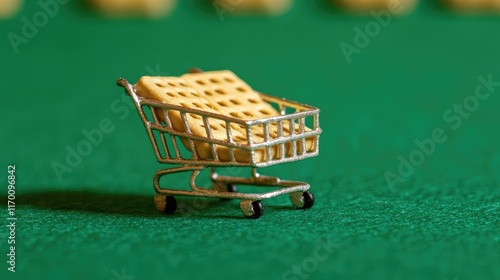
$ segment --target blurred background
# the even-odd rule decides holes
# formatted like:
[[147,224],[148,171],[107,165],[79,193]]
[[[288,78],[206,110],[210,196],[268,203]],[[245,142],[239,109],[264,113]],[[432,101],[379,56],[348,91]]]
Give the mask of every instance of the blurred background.
[[[123,266],[138,279],[154,279],[160,276],[203,278],[202,272],[228,279],[243,276],[279,279],[307,279],[294,274],[283,274],[295,263],[301,264],[323,238],[334,232],[341,250],[308,275],[315,280],[323,277],[403,279],[500,279],[500,272],[493,267],[499,251],[498,191],[500,168],[500,68],[499,5],[485,0],[475,7],[473,1],[403,1],[399,8],[382,1],[277,1],[273,4],[255,4],[247,15],[244,1],[187,0],[158,6],[154,4],[119,7],[119,1],[42,0],[25,2],[0,18],[1,148],[0,166],[17,165],[17,193],[28,202],[18,210],[25,216],[19,261],[26,279],[35,277],[34,271],[43,270],[52,278],[79,277],[85,272],[97,279],[116,279]],[[239,217],[237,206],[216,206],[214,210],[178,221],[148,213],[137,218],[132,212],[153,211],[151,175],[160,168],[133,104],[116,85],[116,78],[123,77],[134,83],[143,75],[180,76],[193,66],[208,70],[230,69],[256,90],[319,107],[321,128],[320,156],[306,161],[272,167],[262,172],[310,182],[319,202],[309,221],[317,231],[295,226],[285,212],[270,208],[265,217],[267,226],[284,226],[274,234],[264,235],[267,241],[279,239],[274,246],[255,240],[226,248],[226,255],[196,251],[205,242],[224,243],[210,235],[201,240],[189,235],[217,223],[228,226],[226,234],[240,231],[242,221],[219,215],[230,208],[229,216]],[[84,131],[98,130],[103,119],[113,128],[81,159],[67,158],[86,137]],[[417,221],[416,228],[403,227],[397,217],[405,211],[415,213],[423,204],[440,215],[422,218],[422,213],[404,220]],[[148,233],[148,226],[184,227],[183,231],[166,234],[182,243],[176,247],[168,239]],[[99,245],[116,243],[116,228],[137,242],[124,241],[105,249]],[[163,274],[159,261],[175,254],[181,260],[166,265],[171,274]],[[435,138],[436,128],[442,135],[430,151],[417,144]],[[414,240],[418,228],[426,228],[442,223],[441,231],[424,231],[422,239]],[[371,235],[366,226],[381,217],[388,220]],[[233,265],[224,273],[213,274],[218,261]],[[121,196],[132,195],[130,204],[111,206]],[[302,239],[304,248],[295,246],[282,257],[279,252]],[[130,215],[111,219],[123,206]],[[60,268],[43,256],[69,264]],[[147,254],[150,247],[152,254],[139,260],[126,256]],[[254,262],[233,260],[244,255],[253,257]],[[76,265],[79,261],[96,269],[90,271]],[[194,273],[189,264],[196,264],[201,268]],[[58,220],[68,226],[49,226]],[[108,205],[85,208],[94,202]],[[388,203],[397,208],[377,208]],[[0,0],[6,6],[15,6],[7,0]],[[98,223],[92,230],[84,225]],[[294,237],[284,237],[290,229]],[[348,216],[354,211],[359,218]]]

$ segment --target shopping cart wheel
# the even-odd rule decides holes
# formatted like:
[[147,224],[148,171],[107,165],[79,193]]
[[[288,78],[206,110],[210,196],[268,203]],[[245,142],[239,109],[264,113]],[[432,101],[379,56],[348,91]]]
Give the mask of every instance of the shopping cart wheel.
[[294,207],[301,209],[307,209],[311,208],[314,204],[314,196],[310,191],[306,191],[302,193],[299,192],[291,193],[290,196],[291,201]]
[[167,214],[171,214],[175,212],[176,211],[177,203],[175,197],[171,196],[168,196],[156,193],[154,199],[155,205],[157,210],[162,213]]
[[263,213],[264,208],[261,202],[262,201],[252,201],[246,200],[240,202],[240,207],[242,212],[244,216],[248,218],[255,219],[259,218]]

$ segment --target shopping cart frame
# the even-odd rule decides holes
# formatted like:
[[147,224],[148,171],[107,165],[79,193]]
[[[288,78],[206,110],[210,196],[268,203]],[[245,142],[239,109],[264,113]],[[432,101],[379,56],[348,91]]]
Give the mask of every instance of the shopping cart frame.
[[[310,185],[305,182],[283,180],[278,177],[263,176],[257,172],[258,168],[300,160],[319,155],[319,137],[322,131],[319,126],[319,108],[260,93],[261,98],[267,102],[277,104],[281,115],[255,120],[246,120],[160,102],[143,98],[136,94],[135,87],[123,78],[118,78],[117,84],[123,87],[132,99],[150,138],[158,162],[166,164],[174,164],[178,166],[158,170],[154,175],[153,183],[156,194],[154,199],[157,210],[166,214],[171,214],[175,212],[177,205],[174,196],[208,197],[226,199],[239,199],[242,212],[247,218],[259,218],[263,212],[262,200],[289,193],[291,201],[296,208],[305,209],[312,207],[314,203],[314,197],[309,190]],[[160,180],[162,176],[181,172],[192,172],[189,182],[191,190],[179,190],[160,187]],[[251,167],[251,177],[220,176],[216,171],[216,167],[236,167]],[[207,137],[200,137],[191,133],[186,114],[201,116],[203,120]],[[223,120],[226,124],[226,140],[213,139],[210,124],[211,119]],[[244,193],[236,191],[236,185],[252,185],[266,187],[278,187],[279,189],[261,193]],[[245,128],[247,139],[247,144],[238,144],[233,141],[231,129],[232,124]],[[200,187],[196,184],[196,178],[204,168],[210,168],[211,189]],[[212,151],[213,159],[203,159],[198,156],[195,146],[195,142],[208,143]],[[177,110],[182,118],[185,131],[174,130],[168,112]],[[262,127],[265,141],[258,143],[253,143],[252,130],[255,126]],[[247,151],[251,154],[249,162],[237,162],[234,153],[234,149]],[[229,150],[230,160],[225,162],[218,157],[216,149],[223,146]],[[178,139],[187,140],[190,156],[184,158],[179,149],[181,145]],[[275,139],[271,139],[269,130],[270,124],[277,124],[279,136]],[[257,149],[264,149],[266,155],[265,160],[257,161],[254,154]],[[308,117],[313,119],[313,129],[306,129],[305,122]],[[311,150],[306,150],[306,139],[313,139],[313,146]],[[165,122],[161,121],[158,115],[158,111],[162,112]],[[287,124],[289,128],[289,135],[283,134]],[[272,149],[278,147],[278,155],[273,154]],[[145,114],[144,107],[149,108],[150,115]],[[199,72],[199,69],[191,69],[190,72]],[[285,146],[291,144],[291,152]],[[299,128],[297,133],[294,126],[298,124]],[[293,109],[294,113],[286,113]],[[166,144],[170,140],[171,145]]]

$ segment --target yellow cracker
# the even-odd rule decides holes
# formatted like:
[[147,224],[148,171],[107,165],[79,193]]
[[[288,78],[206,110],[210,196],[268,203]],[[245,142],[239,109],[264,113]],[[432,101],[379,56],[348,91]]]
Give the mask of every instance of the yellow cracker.
[[279,15],[283,14],[289,10],[293,3],[293,0],[214,0],[213,3],[216,7],[222,11],[232,12],[237,13],[260,12],[271,15]]
[[0,0],[0,18],[8,18],[13,16],[19,9],[21,5],[21,0]]
[[[142,77],[136,85],[137,94],[149,99],[158,100],[162,102],[205,111],[246,120],[258,119],[281,115],[270,104],[262,100],[259,94],[253,91],[249,86],[230,71],[217,71],[182,75],[182,77]],[[208,137],[201,116],[188,114],[186,116],[191,133],[200,137]],[[225,121],[209,118],[213,138],[228,142]],[[246,131],[244,127],[233,123],[230,127],[233,141],[239,144],[247,144]],[[193,141],[197,154],[203,159],[212,159],[213,155],[209,144],[201,142]],[[179,111],[169,111],[169,117],[175,130],[180,131],[186,131]],[[261,143],[265,141],[263,126],[252,126],[253,143]],[[250,162],[250,152],[246,150],[234,149],[235,159],[239,162]],[[229,148],[222,146],[216,145],[216,151],[220,160],[229,162],[230,158]],[[255,162],[261,162],[267,160],[266,151],[263,147],[254,151]],[[270,139],[276,139],[278,135],[278,126],[276,122],[269,124],[269,133]],[[290,136],[290,122],[283,122],[283,136]],[[314,146],[314,137],[306,138],[306,150],[311,151]],[[271,157],[276,159],[279,155],[279,145],[274,145],[271,150]],[[292,152],[292,143],[285,143],[285,153],[290,156]],[[166,119],[162,110],[156,110],[156,115],[165,123]],[[297,141],[297,152],[302,154],[302,145]],[[294,123],[295,133],[300,133],[299,125]],[[189,142],[183,138],[182,142],[190,150]],[[311,131],[306,126],[305,131]]]
[[412,10],[415,7],[418,0],[331,0],[339,3],[343,6],[350,10],[361,12],[367,12],[375,10],[386,10],[390,12],[395,15],[401,14],[405,14]]
[[217,71],[196,73],[186,74],[182,76],[189,84],[193,88],[197,91],[204,94],[204,97],[212,102],[213,106],[219,111],[226,115],[245,120],[251,120],[280,115],[270,104],[262,100],[260,96],[247,84],[231,72],[232,71]]
[[176,0],[88,0],[90,3],[104,13],[114,16],[140,15],[144,15],[152,17],[160,17],[165,15],[172,11],[175,4]]

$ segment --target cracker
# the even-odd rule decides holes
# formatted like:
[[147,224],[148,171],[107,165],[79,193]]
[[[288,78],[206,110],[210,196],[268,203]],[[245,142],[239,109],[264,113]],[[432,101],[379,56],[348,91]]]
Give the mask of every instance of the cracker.
[[181,76],[197,91],[204,94],[205,98],[211,101],[216,108],[225,115],[246,120],[251,120],[280,115],[270,104],[262,100],[260,96],[250,86],[240,79],[230,71],[213,71],[209,72],[192,73]]
[[88,0],[90,3],[102,12],[109,15],[121,17],[122,16],[131,16],[129,15],[138,16],[161,17],[171,12],[175,6],[176,0]]
[[396,15],[401,14],[405,14],[411,11],[415,7],[418,0],[332,0],[338,3],[344,7],[350,10],[358,12],[367,12],[375,10],[386,10]]
[[0,0],[0,18],[7,18],[11,17],[16,14],[19,9],[21,5],[21,0]]
[[[185,107],[221,115],[233,117],[244,120],[252,120],[281,115],[270,104],[262,100],[259,94],[253,91],[249,86],[230,71],[216,71],[191,74],[187,74],[180,77],[142,77],[135,86],[137,94],[148,99],[157,100],[161,102]],[[191,134],[201,137],[208,137],[202,117],[194,114],[186,114],[186,118]],[[218,119],[208,118],[213,138],[227,142],[226,122]],[[233,142],[244,145],[248,144],[247,132],[244,126],[232,123],[230,128]],[[193,141],[196,152],[201,159],[213,159],[212,149],[208,143]],[[172,124],[172,128],[177,131],[186,131],[182,117],[178,111],[170,110],[168,116]],[[252,126],[252,143],[261,143],[265,141],[263,126]],[[236,161],[241,162],[250,162],[251,158],[250,151],[235,148],[233,150]],[[229,148],[215,144],[216,153],[221,161],[231,161]],[[267,161],[266,148],[254,149],[254,158],[255,162]],[[278,138],[278,126],[276,122],[269,125],[270,140]],[[163,123],[167,123],[167,119],[162,109],[156,109],[155,114]],[[283,122],[283,136],[290,136],[290,122]],[[271,158],[277,158],[279,154],[279,144],[271,147]],[[314,146],[314,137],[306,139],[306,150],[310,151]],[[285,143],[286,155],[292,154],[292,143]],[[188,139],[181,138],[184,145],[192,151]],[[302,147],[298,142],[297,147],[298,153],[302,153]],[[299,125],[295,123],[294,127],[296,132],[300,131]],[[305,128],[308,132],[309,128]]]
[[236,13],[248,13],[259,12],[274,16],[283,14],[289,10],[293,3],[293,0],[214,0],[213,3],[217,8],[227,12]]

